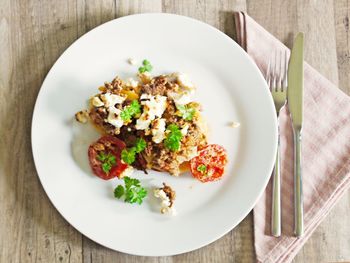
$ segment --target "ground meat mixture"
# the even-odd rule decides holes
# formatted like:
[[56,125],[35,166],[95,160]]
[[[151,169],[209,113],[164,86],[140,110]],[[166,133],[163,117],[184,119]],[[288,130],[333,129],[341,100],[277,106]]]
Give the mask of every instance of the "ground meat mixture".
[[[153,169],[159,171],[166,171],[173,175],[177,176],[183,171],[180,171],[180,165],[187,162],[197,154],[197,147],[207,143],[206,132],[203,128],[200,105],[192,101],[186,104],[186,107],[193,109],[195,113],[190,119],[184,119],[180,110],[178,102],[170,95],[175,93],[179,96],[190,96],[189,90],[194,88],[189,86],[184,87],[183,81],[181,82],[176,74],[164,75],[153,77],[146,72],[138,75],[139,81],[130,79],[126,82],[117,77],[110,82],[106,82],[103,86],[99,88],[100,93],[95,95],[91,100],[89,112],[89,117],[92,123],[104,134],[109,134],[115,136],[124,141],[128,148],[133,147],[137,139],[141,138],[145,140],[147,144],[145,150],[137,154],[135,160],[132,166],[140,170]],[[177,126],[179,130],[183,133],[180,143],[180,148],[176,151],[171,150],[165,146],[164,142],[169,134],[167,127],[172,124]],[[136,101],[139,103],[139,108],[128,120],[122,119],[122,112]],[[151,97],[154,103],[161,98],[165,98],[166,102],[160,116],[157,115],[161,106],[156,104],[148,106],[144,106],[145,101],[150,101]],[[156,140],[154,134],[161,134],[160,139]],[[136,122],[143,116],[142,125]],[[155,111],[145,114],[145,109]],[[148,99],[140,100],[141,96]],[[157,127],[160,130],[153,130]],[[166,123],[162,126],[158,124]]]

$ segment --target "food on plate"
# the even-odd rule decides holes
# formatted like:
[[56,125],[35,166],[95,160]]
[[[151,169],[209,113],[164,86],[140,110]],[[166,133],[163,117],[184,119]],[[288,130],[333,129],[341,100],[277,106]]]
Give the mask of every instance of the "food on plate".
[[119,199],[123,197],[124,198],[124,202],[142,204],[143,200],[147,195],[147,190],[143,187],[141,185],[139,180],[134,178],[131,178],[127,176],[125,176],[124,178],[123,176],[125,186],[121,185],[119,185],[115,188],[114,193],[115,198]]
[[176,194],[174,190],[168,185],[164,183],[163,182],[163,187],[159,188],[156,188],[154,191],[154,196],[157,198],[161,199],[161,207],[160,211],[163,215],[164,214],[176,215],[176,211],[174,207],[174,201],[176,197]]
[[83,123],[87,123],[89,116],[89,114],[87,110],[82,110],[84,111],[80,111],[75,114],[75,118],[78,122]]
[[191,159],[190,164],[192,175],[196,178],[202,182],[206,182],[215,181],[219,179],[223,176],[225,167],[228,161],[227,156],[226,150],[222,146],[215,144],[210,144],[200,148],[197,156]]
[[201,112],[202,106],[192,98],[196,88],[187,75],[180,73],[173,73],[165,75],[153,76],[149,73],[154,68],[148,60],[143,60],[141,65],[138,69],[138,79],[131,78],[124,80],[116,76],[111,82],[107,82],[99,88],[99,92],[91,97],[88,110],[76,113],[76,119],[81,122],[86,122],[87,117],[103,136],[97,141],[91,144],[88,153],[91,167],[94,173],[99,177],[106,180],[116,177],[120,178],[131,175],[133,167],[147,173],[147,169],[167,172],[174,176],[178,176],[184,171],[190,169],[194,177],[203,182],[215,181],[222,177],[227,161],[226,151],[219,145],[208,145],[207,136],[207,127]]
[[122,162],[120,157],[122,152],[126,147],[125,143],[119,139],[113,136],[109,135],[105,135],[95,142],[91,144],[88,150],[89,163],[95,175],[105,180],[107,180],[115,177],[122,178],[125,170],[127,171],[128,165]]
[[228,125],[232,128],[238,128],[240,125],[240,123],[238,122],[233,121]]

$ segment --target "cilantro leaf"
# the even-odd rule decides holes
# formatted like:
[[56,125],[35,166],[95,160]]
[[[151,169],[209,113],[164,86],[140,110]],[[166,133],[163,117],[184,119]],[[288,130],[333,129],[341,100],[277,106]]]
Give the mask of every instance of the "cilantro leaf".
[[120,197],[124,196],[124,201],[130,203],[135,203],[142,204],[143,200],[147,195],[147,190],[141,186],[140,182],[138,179],[132,178],[126,176],[124,179],[125,189],[122,185],[118,185],[115,189],[114,192],[114,196],[117,198],[122,198]]
[[118,185],[115,189],[114,191],[114,195],[116,198],[120,198],[124,195],[125,191],[124,187],[122,185]]
[[138,138],[136,141],[135,145],[135,149],[136,153],[139,153],[143,151],[146,147],[146,141],[142,138]]
[[129,149],[123,149],[121,153],[121,159],[125,162],[123,163],[132,164],[135,160],[135,153],[136,155],[135,148],[133,147]]
[[101,167],[104,172],[107,173],[111,170],[112,166],[116,164],[116,158],[113,154],[109,153],[105,154],[107,153],[101,151],[97,156],[97,158],[100,162],[101,160]]
[[120,116],[123,121],[127,121],[131,120],[131,118],[140,113],[141,113],[141,106],[137,100],[133,100],[130,104],[129,106],[125,107],[123,111],[120,114]]
[[138,69],[140,73],[151,72],[153,70],[153,66],[151,64],[148,60],[144,59],[142,63],[142,66]]
[[184,120],[190,121],[192,120],[194,115],[196,111],[195,108],[193,108],[187,105],[177,105],[177,108],[180,112],[180,114]]
[[180,143],[183,136],[178,126],[174,124],[170,124],[167,128],[168,132],[168,134],[165,140],[164,141],[164,146],[172,151],[176,151],[180,150],[181,144],[182,143]]
[[207,169],[206,165],[202,164],[197,167],[197,171],[201,172],[202,174],[206,173]]

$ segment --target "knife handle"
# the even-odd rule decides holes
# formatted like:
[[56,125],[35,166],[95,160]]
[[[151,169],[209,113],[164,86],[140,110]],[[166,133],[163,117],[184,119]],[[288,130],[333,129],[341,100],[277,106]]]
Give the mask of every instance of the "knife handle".
[[271,227],[271,234],[276,237],[279,237],[281,234],[281,202],[280,189],[281,185],[280,166],[280,137],[279,126],[278,129],[278,143],[276,156],[275,165],[273,173],[273,179],[272,200],[272,206]]
[[301,156],[301,129],[294,129],[294,232],[297,237],[301,237],[304,231],[303,212],[303,200],[302,179]]

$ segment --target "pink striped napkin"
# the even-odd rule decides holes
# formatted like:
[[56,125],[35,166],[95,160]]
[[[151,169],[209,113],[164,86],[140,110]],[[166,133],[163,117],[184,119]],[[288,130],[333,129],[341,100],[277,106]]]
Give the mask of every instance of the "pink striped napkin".
[[[302,154],[303,162],[304,212],[305,232],[302,238],[293,237],[293,137],[289,115],[286,109],[280,115],[282,165],[282,236],[278,238],[270,236],[271,206],[271,181],[263,195],[254,209],[254,224],[255,246],[257,262],[290,262],[333,206],[350,186],[350,98],[305,62],[304,111],[304,117]],[[282,50],[288,49],[244,12],[236,12],[235,19],[237,41],[255,61],[262,72],[266,72],[267,63],[273,49]]]

